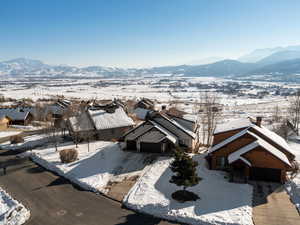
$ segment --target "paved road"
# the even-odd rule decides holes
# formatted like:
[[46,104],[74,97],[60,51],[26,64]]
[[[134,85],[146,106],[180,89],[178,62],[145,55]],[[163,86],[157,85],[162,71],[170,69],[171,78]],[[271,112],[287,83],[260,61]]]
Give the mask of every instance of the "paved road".
[[274,183],[261,182],[257,181],[258,182],[253,182],[254,189],[253,202],[253,220],[255,225],[300,225],[300,217],[296,208],[294,204],[290,200],[288,195],[284,189],[283,185]]
[[[114,201],[110,200],[103,196],[93,193],[81,190],[77,187],[73,187],[68,181],[53,174],[47,171],[28,160],[16,162],[16,165],[8,167],[6,175],[2,175],[2,170],[0,170],[0,186],[6,190],[16,199],[23,203],[31,212],[31,218],[25,225],[111,225],[115,224],[122,225],[155,225],[153,224],[167,225],[171,223],[145,215],[136,213],[126,209],[121,208],[121,204]],[[0,164],[15,157],[4,154],[0,154]]]

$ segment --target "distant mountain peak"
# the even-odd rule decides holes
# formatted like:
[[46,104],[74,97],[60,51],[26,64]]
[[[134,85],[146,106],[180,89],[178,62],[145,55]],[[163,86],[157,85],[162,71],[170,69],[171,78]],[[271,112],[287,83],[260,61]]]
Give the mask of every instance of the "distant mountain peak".
[[267,57],[277,52],[289,50],[289,51],[293,50],[294,51],[300,51],[300,45],[295,45],[293,46],[281,47],[269,48],[257,49],[248,54],[241,56],[241,57],[237,59],[242,62],[249,62],[254,63],[259,61],[266,57]]

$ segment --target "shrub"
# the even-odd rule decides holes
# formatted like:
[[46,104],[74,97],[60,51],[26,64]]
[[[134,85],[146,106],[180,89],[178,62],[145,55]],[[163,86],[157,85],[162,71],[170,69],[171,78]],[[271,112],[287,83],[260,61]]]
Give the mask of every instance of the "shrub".
[[22,136],[16,135],[14,137],[13,135],[10,139],[10,143],[13,144],[23,143],[24,142],[24,138]]
[[76,161],[78,156],[78,153],[76,149],[64,149],[59,152],[61,161],[63,163],[70,163]]

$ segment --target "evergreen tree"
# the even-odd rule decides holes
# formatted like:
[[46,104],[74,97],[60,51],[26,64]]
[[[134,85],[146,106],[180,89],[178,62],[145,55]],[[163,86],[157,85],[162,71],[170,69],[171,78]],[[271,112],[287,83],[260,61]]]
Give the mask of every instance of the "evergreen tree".
[[197,165],[198,167],[198,162],[194,161],[188,154],[181,150],[181,149],[177,148],[175,151],[175,156],[174,154],[175,160],[171,163],[170,168],[170,169],[176,174],[171,177],[170,182],[175,184],[178,186],[183,186],[183,190],[185,191],[187,187],[191,187],[197,185],[201,179],[197,174],[196,169]]

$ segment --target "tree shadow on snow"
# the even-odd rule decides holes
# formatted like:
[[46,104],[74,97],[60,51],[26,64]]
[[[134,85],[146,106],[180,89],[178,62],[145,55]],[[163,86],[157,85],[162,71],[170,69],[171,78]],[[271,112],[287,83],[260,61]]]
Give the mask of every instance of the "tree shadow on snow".
[[[208,169],[199,172],[198,168],[198,175],[204,179],[200,181],[198,185],[187,189],[187,190],[195,193],[201,198],[196,201],[191,201],[183,203],[179,203],[171,197],[172,193],[178,190],[181,190],[182,188],[168,182],[173,174],[171,170],[167,168],[160,177],[154,185],[155,189],[164,195],[164,197],[170,201],[170,203],[167,207],[160,205],[153,205],[153,207],[161,207],[161,212],[165,215],[172,210],[178,210],[191,207],[194,207],[194,213],[198,216],[225,211],[245,206],[247,206],[247,204],[241,197],[245,195],[245,192],[250,189],[244,184],[238,184],[230,183],[225,180],[219,175],[220,179],[218,180],[218,175],[214,176],[215,175],[206,176],[203,174],[209,173]],[[239,188],[235,188],[235,190],[230,190],[236,185],[241,187]],[[230,195],[226,193],[231,192]]]
[[[122,222],[115,224],[118,225],[149,225],[168,224],[176,224],[172,222],[167,222],[159,218],[154,217],[149,215],[139,213],[135,213],[133,214],[129,214],[126,216],[121,217]],[[126,221],[123,221],[124,220]]]

